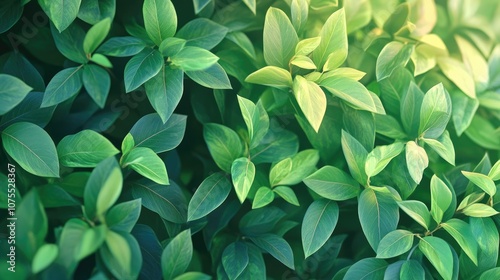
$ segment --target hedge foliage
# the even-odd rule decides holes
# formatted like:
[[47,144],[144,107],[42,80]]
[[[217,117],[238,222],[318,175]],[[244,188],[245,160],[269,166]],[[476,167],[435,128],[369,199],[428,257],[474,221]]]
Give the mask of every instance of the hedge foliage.
[[1,143],[0,204],[2,219],[0,278],[5,279],[354,279],[500,279],[499,257],[500,199],[500,3],[496,0],[183,0],[37,0],[7,0],[0,3],[0,125]]

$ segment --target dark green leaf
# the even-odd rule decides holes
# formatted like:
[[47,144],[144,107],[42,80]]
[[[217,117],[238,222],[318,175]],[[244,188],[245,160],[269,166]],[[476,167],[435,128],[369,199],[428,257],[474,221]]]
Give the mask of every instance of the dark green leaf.
[[35,189],[33,189],[24,196],[20,204],[18,204],[16,215],[18,217],[23,217],[17,223],[13,223],[16,225],[16,245],[24,254],[29,259],[33,258],[36,252],[43,244],[48,231],[48,224],[47,217],[42,204]]
[[109,271],[118,279],[135,279],[138,277],[142,263],[142,257],[139,245],[136,240],[131,234],[125,233],[117,233],[113,231],[108,231],[106,238],[106,245],[102,247],[99,251],[100,258],[104,263]]
[[[30,61],[26,58],[19,52],[12,52],[8,58],[3,66],[3,73],[11,75],[16,77],[23,81],[27,85],[31,87],[36,91],[45,91],[45,83],[37,68],[34,67]],[[1,84],[9,84],[3,82]],[[22,88],[21,86],[17,88]],[[5,78],[0,78],[1,79]]]
[[165,248],[161,256],[163,279],[169,280],[174,278],[182,274],[188,267],[191,261],[193,254],[193,247],[191,237],[191,233],[190,229],[183,231],[171,240]]
[[[60,53],[69,59],[75,62],[80,63],[84,63],[88,60],[85,53],[83,49],[83,43],[85,36],[85,32],[81,27],[76,24],[72,24],[64,31],[60,32],[51,24],[51,32],[56,46]],[[58,0],[63,1],[65,0]]]
[[371,279],[382,279],[384,275],[385,270],[388,265],[386,261],[378,259],[372,258],[367,258],[359,261],[352,265],[347,271],[343,279],[348,280]]
[[411,260],[409,260],[405,261],[401,267],[400,275],[400,279],[403,280],[416,280],[425,279],[425,273],[424,269],[420,263],[418,261],[409,259]]
[[[424,98],[424,94],[416,84],[411,80],[407,91],[403,93],[400,103],[400,112],[402,124],[407,134],[411,137],[415,137],[415,138],[419,136],[419,128],[421,120],[422,103]],[[426,104],[426,108],[430,107]]]
[[100,108],[104,108],[111,85],[111,80],[108,72],[102,68],[95,65],[89,64],[85,66],[84,65],[82,79],[83,85],[85,89]]
[[183,115],[173,114],[166,123],[163,123],[159,115],[157,114],[149,114],[144,116],[136,122],[130,131],[130,133],[133,137],[136,147],[146,147],[151,149],[156,153],[162,153],[173,149],[179,145],[184,136],[186,125],[186,116]]
[[57,0],[55,1],[50,1],[50,12],[49,16],[52,21],[58,30],[61,32],[65,31],[76,18],[81,4],[81,0]]
[[183,93],[183,72],[179,69],[173,69],[167,66],[163,66],[159,73],[151,79],[145,83],[145,87],[146,93],[151,104],[161,118],[163,123],[167,122],[180,101]]
[[306,258],[318,251],[326,242],[330,237],[334,230],[338,220],[339,210],[337,203],[333,201],[322,199],[313,202],[308,208],[303,219],[301,231],[303,250]]
[[228,245],[224,250],[222,256],[222,264],[226,273],[230,279],[237,279],[243,272],[249,264],[249,259],[248,248],[246,244],[242,242],[235,242]]
[[165,38],[171,37],[175,34],[177,27],[177,17],[174,5],[172,3],[170,0],[145,0],[143,7],[143,13],[145,28],[149,37],[158,47]]
[[124,57],[135,55],[142,51],[146,47],[146,43],[140,39],[135,37],[129,36],[125,36],[123,37],[115,37],[111,38],[104,43],[98,48],[96,52],[109,56]]
[[186,40],[186,46],[193,46],[203,48],[209,50],[219,44],[224,38],[228,30],[227,28],[206,18],[198,18],[190,21],[185,25],[177,32],[176,37],[181,38]]
[[65,69],[57,73],[51,80],[47,86],[42,103],[41,107],[49,107],[63,102],[78,94],[83,85],[82,80],[82,66],[78,67],[74,67]]
[[0,84],[2,84],[2,88],[0,90],[0,115],[4,115],[11,110],[23,100],[32,89],[31,87],[27,85],[16,77],[4,74],[0,74]]
[[294,263],[293,252],[290,246],[286,241],[286,240],[276,235],[272,234],[265,234],[249,238],[261,249],[271,254],[275,258],[289,268],[294,269]]
[[82,0],[82,2],[77,17],[90,24],[95,24],[104,19],[109,18],[113,19],[115,15],[116,5],[116,0],[106,0],[102,1],[96,0]]
[[229,128],[225,126],[213,123],[209,123],[204,125],[204,132],[203,134],[209,150],[213,158],[216,163],[220,168],[230,174],[232,162],[241,156],[243,152],[243,146],[239,137],[234,131]]
[[187,220],[191,221],[202,218],[210,213],[218,207],[225,201],[231,190],[231,183],[224,174],[219,172],[207,177],[200,185],[189,202]]
[[194,81],[199,84],[205,87],[215,89],[232,89],[231,84],[229,79],[224,69],[219,63],[216,63],[211,66],[205,69],[196,71],[186,71],[186,75]]
[[152,49],[144,49],[136,55],[129,60],[125,67],[124,75],[125,85],[126,92],[130,92],[136,89],[143,84],[155,76],[161,69],[164,64],[163,59],[161,55],[158,50]]

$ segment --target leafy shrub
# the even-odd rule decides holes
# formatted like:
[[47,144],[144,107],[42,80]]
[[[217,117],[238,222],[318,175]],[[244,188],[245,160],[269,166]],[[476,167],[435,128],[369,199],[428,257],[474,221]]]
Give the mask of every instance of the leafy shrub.
[[499,279],[500,173],[500,5],[497,1],[433,0],[386,1],[374,0],[236,0],[232,1],[108,0],[7,1],[0,3],[1,50],[0,63],[0,128],[2,141],[0,186],[3,221],[1,276],[11,279],[266,279]]

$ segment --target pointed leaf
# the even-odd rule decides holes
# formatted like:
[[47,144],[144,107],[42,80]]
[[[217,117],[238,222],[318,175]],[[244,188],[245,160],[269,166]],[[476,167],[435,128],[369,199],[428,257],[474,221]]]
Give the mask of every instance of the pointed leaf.
[[177,25],[177,17],[174,5],[172,3],[170,0],[145,0],[143,7],[143,13],[145,28],[151,40],[152,40],[158,47],[164,39],[168,37],[172,37],[176,33]]
[[453,271],[453,258],[451,250],[449,245],[443,240],[439,238],[431,236],[426,236],[420,240],[419,248],[426,257],[436,269],[441,276],[446,280],[451,280]]
[[193,254],[193,246],[191,238],[191,233],[190,229],[188,229],[183,231],[173,238],[167,245],[162,253],[161,258],[162,267],[163,279],[170,280],[182,274],[188,267],[191,261]]
[[378,246],[377,251],[377,258],[390,258],[402,255],[403,254],[410,250],[413,244],[414,234],[408,231],[404,230],[397,230],[390,232],[382,238]]
[[224,174],[219,172],[212,175],[206,178],[200,185],[194,194],[189,203],[188,208],[188,221],[191,221],[202,218],[210,213],[218,207],[225,201],[231,190],[231,183]]
[[159,51],[154,49],[144,49],[136,55],[129,60],[125,67],[124,74],[125,86],[126,92],[130,92],[136,89],[143,84],[155,76],[161,69],[164,63],[163,58]]
[[255,166],[248,158],[245,157],[234,160],[231,166],[231,175],[233,184],[237,195],[241,203],[245,201],[251,186],[254,180],[255,174]]
[[145,177],[159,184],[165,185],[169,185],[169,180],[165,164],[163,161],[152,149],[144,147],[134,147],[130,152],[123,156],[120,161],[123,168],[129,167]]
[[318,251],[326,242],[330,237],[334,230],[338,220],[339,210],[337,203],[333,201],[323,199],[314,201],[308,208],[303,219],[301,231],[303,250],[306,258]]
[[320,169],[303,180],[304,183],[313,191],[319,195],[330,200],[343,201],[357,196],[360,190],[359,183],[343,171],[333,166],[325,166]]
[[271,7],[266,14],[263,33],[264,57],[267,64],[271,66],[275,66],[287,69],[290,60],[294,53],[295,47],[298,42],[298,38],[293,26],[285,13],[279,9]]

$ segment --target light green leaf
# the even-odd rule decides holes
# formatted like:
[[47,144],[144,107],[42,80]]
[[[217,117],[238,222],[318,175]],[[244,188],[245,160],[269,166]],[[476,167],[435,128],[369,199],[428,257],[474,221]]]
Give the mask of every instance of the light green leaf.
[[59,163],[56,148],[51,138],[48,133],[38,126],[34,124],[25,122],[19,122],[11,125],[1,132],[3,146],[8,155],[18,163],[23,169],[32,174],[42,177],[59,177]]
[[86,224],[82,235],[80,240],[80,244],[77,244],[74,257],[79,261],[92,254],[98,250],[104,242],[106,238],[107,229],[106,225],[101,225],[94,227],[89,227]]
[[416,280],[425,279],[425,273],[424,269],[420,263],[418,261],[410,259],[404,262],[401,267],[400,274],[400,279],[403,280]]
[[116,231],[131,232],[133,228],[138,220],[141,212],[141,198],[129,201],[118,204],[114,206],[107,212],[106,217],[106,225],[112,230]]
[[439,57],[437,61],[438,65],[446,77],[454,83],[457,87],[471,98],[476,99],[476,94],[474,81],[472,76],[466,69],[463,63],[459,61],[449,57]]
[[56,259],[59,252],[58,246],[54,244],[43,244],[37,251],[33,258],[32,267],[32,272],[35,274],[40,272],[52,264],[55,260]]
[[486,217],[490,217],[499,214],[499,212],[495,210],[495,209],[488,205],[480,203],[475,203],[465,207],[462,211],[462,213],[468,216],[473,217],[477,217],[481,218]]
[[442,83],[440,83],[429,90],[424,96],[421,107],[420,114],[420,123],[418,132],[419,136],[423,134],[425,138],[436,138],[443,134],[444,131],[451,116],[451,100],[449,95]]
[[106,245],[101,247],[99,251],[100,255],[100,259],[102,259],[107,268],[113,275],[116,279],[134,279],[138,278],[141,269],[142,259],[141,249],[136,239],[129,233],[109,231],[106,237]]
[[181,38],[186,40],[186,46],[193,46],[203,48],[209,50],[213,48],[221,42],[224,38],[228,32],[228,28],[206,18],[198,18],[190,21],[185,25],[176,33],[176,37]]
[[92,172],[85,186],[84,199],[85,212],[87,217],[92,219],[96,217],[100,218],[117,200],[121,193],[123,182],[122,172],[118,163],[114,157],[109,157],[98,164]]
[[295,269],[294,264],[293,252],[290,246],[285,239],[274,234],[262,234],[262,235],[251,237],[250,238],[260,249],[269,253],[275,258],[286,266],[293,270]]
[[360,83],[357,81],[352,79],[339,76],[334,76],[321,80],[320,85],[323,87],[335,96],[340,98],[356,109],[359,109],[377,113],[378,112],[376,103],[374,99],[379,97],[371,95],[369,91]]
[[441,224],[445,231],[447,231],[457,242],[471,260],[477,265],[477,261],[478,245],[471,230],[470,225],[463,221],[458,219],[453,218]]
[[258,189],[254,197],[252,204],[252,209],[257,209],[263,207],[267,205],[273,201],[275,196],[274,193],[271,188],[263,186]]
[[191,231],[192,230],[188,229],[183,231],[173,238],[168,244],[163,251],[161,256],[161,260],[163,279],[167,280],[171,280],[180,275],[187,269],[191,261],[193,254],[193,247],[191,237]]
[[489,121],[485,118],[478,114],[475,114],[470,125],[464,133],[473,141],[480,146],[489,149],[496,150],[500,150],[500,131]]
[[313,203],[308,207],[303,219],[301,231],[303,251],[304,249],[305,259],[317,251],[325,244],[332,234],[336,226],[339,215],[339,209],[336,202],[324,199],[313,201]]
[[382,135],[395,139],[403,139],[407,137],[407,136],[400,124],[395,118],[389,115],[382,115],[376,114],[375,117],[376,132]]
[[136,89],[159,73],[164,64],[162,56],[158,50],[148,48],[143,50],[129,60],[125,67],[124,74],[125,86],[126,92],[130,92]]
[[320,37],[312,37],[314,38],[310,38],[304,39],[298,42],[295,49],[295,55],[302,55],[306,56],[313,52],[319,45],[321,42],[322,38]]
[[370,23],[372,16],[372,6],[370,0],[366,0],[356,1],[351,0],[344,2],[344,7],[346,16],[346,20],[347,32],[349,34],[355,31],[360,29]]
[[463,171],[461,171],[464,176],[466,177],[473,183],[480,188],[490,196],[494,196],[497,190],[497,188],[494,183],[492,179],[487,176],[483,174],[471,172]]
[[192,197],[188,207],[188,221],[199,219],[209,214],[223,203],[229,194],[232,188],[231,183],[224,174],[219,172],[209,176],[202,182]]
[[186,40],[181,38],[171,37],[170,37],[163,40],[159,47],[159,51],[161,52],[163,56],[168,57],[170,57],[176,54],[184,48],[186,44]]
[[[278,185],[295,185],[301,182],[304,178],[308,176],[316,170],[316,167],[315,167],[319,160],[319,154],[317,150],[309,149],[300,152],[295,155],[291,158],[292,162],[292,166],[289,173],[275,184]],[[276,181],[277,178],[271,179],[269,180]]]
[[123,168],[129,167],[145,177],[159,184],[165,185],[169,185],[169,180],[165,164],[163,161],[152,149],[144,147],[135,147],[128,153],[121,158],[120,163]]
[[120,234],[113,231],[107,231],[106,238],[106,243],[107,247],[116,261],[120,267],[126,271],[129,271],[132,263],[132,254],[131,249],[126,239]]
[[414,45],[410,44],[405,44],[395,41],[394,41],[387,44],[382,50],[379,55],[377,59],[376,67],[376,71],[377,81],[380,81],[388,77],[392,74],[394,70],[400,67],[405,67],[409,60],[414,50]]
[[297,44],[299,40],[292,24],[285,13],[279,9],[272,7],[268,9],[266,14],[263,33],[263,37],[264,59],[268,65],[280,67],[286,69],[288,68],[288,64],[294,53]]
[[316,83],[309,81],[304,78],[300,76],[296,76],[293,85],[293,92],[298,103],[300,108],[315,131],[318,132],[320,126],[326,111],[327,103],[326,97],[324,93],[320,87]]
[[372,177],[375,176],[383,170],[388,165],[391,160],[402,152],[404,148],[404,144],[400,142],[397,142],[392,144],[384,146],[378,146],[373,149],[368,155],[366,159],[365,166],[365,171],[368,177]]
[[211,66],[203,70],[193,71],[186,71],[186,75],[194,81],[199,84],[205,87],[213,89],[231,89],[232,87],[229,79],[223,67],[218,63],[216,63]]
[[110,141],[100,134],[91,130],[83,130],[76,134],[67,136],[62,139],[57,146],[57,151],[59,158],[61,164],[68,167],[95,167],[103,160],[111,156],[118,154],[119,152]]
[[452,201],[452,193],[446,185],[440,178],[435,175],[431,179],[431,212],[430,212],[432,216],[437,223],[441,223],[444,214],[450,205]]
[[43,244],[48,231],[48,222],[46,214],[42,204],[36,191],[36,189],[33,189],[24,195],[21,201],[17,206],[16,217],[23,217],[22,222],[16,223],[16,247],[26,256],[28,260],[31,260],[37,251]]
[[255,167],[253,163],[246,157],[242,157],[234,160],[231,166],[231,175],[233,184],[237,195],[241,203],[244,202],[247,196],[255,177]]
[[307,187],[319,195],[330,200],[341,201],[349,199],[357,196],[360,190],[358,182],[343,171],[333,166],[325,166],[320,169],[303,180]]
[[[346,60],[348,47],[346,25],[345,10],[341,8],[329,17],[324,24],[320,33],[321,41],[318,47],[314,50],[312,58],[315,63],[318,67],[318,69],[322,69],[326,71],[339,67]],[[325,68],[324,66],[328,59],[333,59],[328,63],[329,65]]]
[[62,32],[76,19],[81,4],[81,0],[58,0],[54,1],[50,1],[50,6],[49,10],[50,10],[49,16],[52,21],[56,27],[60,31],[58,32]]
[[220,168],[230,174],[232,162],[243,154],[243,146],[239,137],[232,129],[222,125],[213,123],[209,123],[204,125],[203,135],[213,159]]
[[493,166],[490,170],[488,174],[488,176],[491,180],[495,181],[500,180],[500,160],[498,160]]
[[286,70],[282,68],[274,66],[267,66],[254,72],[248,76],[244,81],[248,83],[260,84],[281,89],[291,88],[293,83],[291,74]]
[[279,184],[281,180],[283,180],[287,175],[291,173],[292,169],[293,163],[291,158],[285,158],[276,164],[272,166],[269,175],[269,181],[271,185],[271,186],[275,186]]
[[240,242],[233,242],[227,246],[224,250],[222,254],[222,264],[226,273],[229,277],[229,279],[236,279],[242,274],[249,264],[249,260],[248,249],[246,243]]
[[112,68],[113,66],[112,64],[107,57],[103,55],[98,53],[94,53],[89,60],[101,66],[108,68]]
[[455,165],[455,151],[452,140],[451,139],[448,131],[444,131],[444,132],[441,136],[436,139],[431,139],[423,138],[423,141],[433,149],[437,154],[448,162],[453,165]]
[[477,110],[479,106],[479,102],[476,98],[471,98],[461,91],[459,90],[455,90],[450,92],[451,97],[452,101],[452,118],[455,129],[458,136],[462,135],[462,134],[470,125]]
[[176,33],[177,25],[177,17],[174,5],[172,3],[170,0],[144,0],[143,11],[144,23],[147,33],[152,41],[158,46],[159,46],[164,39],[168,37],[172,37]]
[[152,113],[144,116],[136,122],[130,131],[130,133],[135,141],[135,147],[146,147],[151,149],[156,153],[162,153],[173,149],[179,145],[184,136],[186,125],[187,117],[183,115],[173,114],[171,116],[166,123],[163,123],[159,115]]
[[219,58],[209,51],[202,48],[189,46],[183,48],[176,54],[171,57],[170,58],[172,65],[178,66],[180,68],[185,71],[197,71],[204,70],[215,64],[219,59]]
[[309,4],[307,0],[292,0],[291,5],[291,17],[292,23],[297,33],[299,33],[303,31],[307,23],[308,17],[309,8]]
[[77,94],[80,90],[83,84],[82,81],[82,66],[78,67],[74,67],[65,69],[57,73],[51,80],[47,86],[41,106],[42,107],[48,107],[56,105],[60,103],[69,99]]
[[200,272],[192,271],[190,272],[186,272],[174,278],[174,280],[211,280],[212,278],[211,276]]
[[111,18],[105,18],[94,25],[89,29],[84,39],[83,44],[83,48],[85,53],[89,54],[94,52],[104,40],[108,34],[111,26]]
[[286,186],[278,186],[273,189],[273,192],[277,194],[278,196],[282,198],[289,203],[296,206],[300,206],[300,205],[294,191],[290,187]]
[[427,168],[429,162],[427,154],[423,148],[413,141],[408,141],[406,145],[406,157],[407,167],[410,174],[413,180],[418,184],[421,180],[423,176],[423,172],[425,168]]
[[367,258],[359,261],[350,266],[347,271],[343,279],[346,280],[374,279],[383,279],[386,269],[388,265],[386,261],[384,260],[373,258]]
[[390,258],[402,255],[403,254],[410,250],[413,244],[414,234],[406,230],[395,230],[387,234],[381,239],[379,244],[377,248],[377,258]]
[[419,244],[419,248],[426,257],[436,269],[441,276],[446,280],[451,280],[453,272],[453,256],[449,245],[443,240],[439,238],[431,236],[426,236],[420,240]]
[[467,206],[480,201],[485,197],[485,193],[484,192],[478,193],[474,192],[464,198],[459,205],[456,210],[459,211],[463,209]]
[[346,131],[342,130],[341,140],[342,148],[345,157],[351,174],[353,178],[361,184],[364,185],[367,183],[367,178],[365,170],[365,166],[366,160],[368,153],[361,143],[352,136]]
[[142,51],[146,46],[145,42],[139,38],[134,37],[130,36],[126,36],[122,37],[115,37],[111,38],[105,42],[98,48],[96,52],[109,56],[121,57],[125,57],[135,55]]
[[313,70],[317,68],[313,61],[308,56],[302,55],[295,55],[289,63],[303,69]]
[[146,93],[151,104],[160,117],[163,123],[167,122],[179,103],[183,93],[183,71],[179,69],[173,69],[170,67],[163,65],[159,73],[145,83],[145,87]]
[[85,89],[95,102],[100,108],[104,108],[110,89],[111,83],[110,75],[107,71],[100,67],[92,64],[86,64],[83,69],[82,82]]
[[399,209],[397,204],[393,197],[390,193],[376,191],[371,188],[366,188],[360,195],[358,201],[358,213],[360,222],[364,233],[372,249],[376,252],[380,241],[388,233],[395,230],[399,220]]
[[409,216],[414,220],[421,225],[427,230],[428,230],[431,223],[431,217],[429,211],[427,207],[423,202],[415,200],[406,200],[402,201],[398,201],[398,206]]
[[256,147],[259,143],[265,136],[269,129],[269,118],[267,113],[261,101],[260,101],[255,104],[251,101],[238,95],[237,97],[240,110],[246,125],[250,139],[250,148]]

